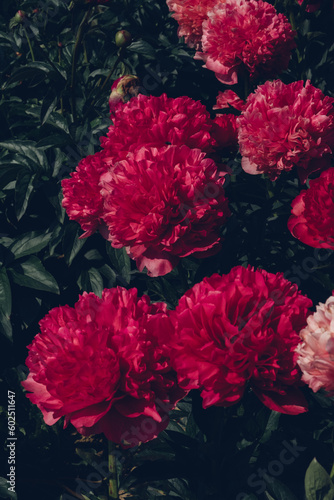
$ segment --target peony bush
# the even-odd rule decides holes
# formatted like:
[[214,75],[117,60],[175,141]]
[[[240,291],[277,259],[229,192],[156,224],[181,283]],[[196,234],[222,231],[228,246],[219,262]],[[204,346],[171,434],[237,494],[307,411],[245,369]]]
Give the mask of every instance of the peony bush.
[[55,0],[48,2],[19,1],[0,4],[0,72],[2,78],[0,108],[0,310],[1,376],[8,398],[1,403],[3,448],[0,496],[16,499],[85,500],[178,498],[184,500],[266,500],[326,499],[334,495],[332,442],[333,428],[333,243],[334,51],[332,27],[333,2],[229,0],[213,1],[135,0]]

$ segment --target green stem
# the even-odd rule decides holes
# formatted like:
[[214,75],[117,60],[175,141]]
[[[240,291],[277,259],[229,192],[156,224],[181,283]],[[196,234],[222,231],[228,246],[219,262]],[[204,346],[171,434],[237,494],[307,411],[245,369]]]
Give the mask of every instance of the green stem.
[[79,26],[76,38],[73,54],[71,73],[71,104],[73,120],[74,122],[76,118],[76,109],[75,94],[76,72],[76,66],[79,54],[80,45],[83,38],[84,33],[84,29],[91,12],[91,8],[88,9]]
[[94,99],[92,101],[88,108],[83,117],[83,121],[86,118],[96,102],[99,97],[110,80],[112,76],[112,75],[121,59],[122,59],[122,50],[120,49],[116,60],[111,69],[109,73],[105,79],[98,92]]
[[35,58],[32,46],[28,35],[25,27],[23,27],[23,30],[25,34],[25,36],[27,40],[30,52],[32,59],[33,62],[35,62]]
[[108,499],[119,499],[118,492],[118,487],[117,468],[116,461],[115,448],[114,444],[110,441],[108,441],[108,468],[110,477],[109,478],[109,482]]

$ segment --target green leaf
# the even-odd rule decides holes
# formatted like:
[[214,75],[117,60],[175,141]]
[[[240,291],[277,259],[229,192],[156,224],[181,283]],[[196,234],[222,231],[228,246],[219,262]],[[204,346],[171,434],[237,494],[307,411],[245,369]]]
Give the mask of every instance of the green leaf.
[[48,119],[50,114],[54,109],[56,105],[58,100],[57,96],[55,96],[53,91],[50,91],[46,96],[43,101],[41,109],[41,113],[40,117],[42,125],[46,124],[45,123]]
[[127,46],[127,50],[135,52],[143,55],[147,58],[151,59],[155,59],[156,53],[155,49],[147,42],[143,40],[137,40],[139,41],[132,42],[132,43],[128,48]]
[[131,264],[130,259],[126,252],[125,248],[117,249],[113,248],[109,242],[106,242],[107,253],[114,268],[121,276],[125,281],[128,285],[130,282],[130,278]]
[[11,289],[9,280],[7,274],[6,269],[1,267],[0,272],[0,309],[8,319],[11,313],[12,305]]
[[32,174],[29,170],[24,169],[19,172],[15,187],[15,206],[17,219],[20,220],[25,213],[31,196],[34,188],[34,181],[37,174]]
[[25,261],[14,265],[8,269],[13,280],[16,284],[30,288],[59,294],[59,288],[55,279],[44,267],[40,260],[36,256],[31,256]]
[[25,233],[14,242],[8,249],[14,254],[15,260],[28,255],[39,252],[42,249],[47,246],[51,239],[53,233],[48,233],[44,231],[34,231]]
[[30,80],[38,77],[39,81],[43,81],[47,78],[51,78],[59,80],[59,78],[63,79],[65,75],[63,70],[62,72],[59,67],[57,72],[50,64],[41,62],[32,62],[15,70],[4,86],[5,88],[14,83],[19,82],[26,80]]
[[8,482],[6,478],[0,477],[0,497],[5,499],[16,500],[17,500],[17,494],[14,492],[8,490]]
[[0,310],[0,330],[1,334],[5,336],[6,338],[12,342],[13,341],[12,336],[12,326],[10,321],[8,317]]
[[0,142],[0,146],[12,152],[18,153],[22,155],[23,157],[27,157],[35,164],[37,168],[42,168],[47,171],[48,167],[48,162],[44,151],[36,147],[33,141],[8,140],[4,142]]
[[90,268],[90,269],[82,271],[79,277],[78,282],[79,287],[84,291],[91,292],[95,293],[97,296],[101,297],[103,288],[103,280],[98,270],[94,268]]
[[78,239],[81,232],[81,228],[76,222],[70,221],[66,227],[65,226],[65,231],[63,241],[63,249],[65,257],[65,262],[70,266],[73,260],[86,242],[87,239]]
[[276,500],[297,500],[295,496],[286,485],[279,481],[278,479],[266,474],[262,475],[267,483],[269,491],[274,495],[275,499]]
[[319,464],[314,457],[306,472],[305,479],[305,494],[307,500],[334,500],[334,486],[331,480],[329,475],[323,467]]

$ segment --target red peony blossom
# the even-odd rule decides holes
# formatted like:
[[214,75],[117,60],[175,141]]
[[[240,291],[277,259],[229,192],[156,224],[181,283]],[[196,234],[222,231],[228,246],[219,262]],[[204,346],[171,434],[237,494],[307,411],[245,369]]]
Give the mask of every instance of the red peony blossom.
[[84,293],[74,307],[62,306],[53,309],[40,322],[41,333],[37,335],[29,347],[30,351],[26,363],[30,371],[27,379],[22,383],[30,400],[39,407],[47,424],[52,425],[65,415],[64,427],[71,422],[82,435],[103,433],[111,441],[130,447],[152,439],[168,425],[167,413],[186,393],[177,386],[175,371],[170,367],[169,352],[163,337],[163,326],[166,316],[166,303],[152,304],[147,296],[137,298],[137,289],[117,288],[102,291],[102,300],[92,293]]
[[309,246],[317,248],[325,248],[334,249],[334,167],[322,172],[320,177],[310,181],[310,188],[301,192],[292,203],[292,214],[288,222],[288,227],[293,236]]
[[212,121],[205,107],[199,101],[195,101],[188,97],[168,98],[164,93],[160,97],[140,95],[140,94],[121,107],[117,107],[112,118],[113,124],[109,129],[107,136],[101,139],[105,160],[111,165],[118,160],[126,158],[128,152],[133,152],[138,148],[144,146],[152,146],[159,147],[167,144],[178,145],[185,145],[191,148],[198,148],[206,152],[212,151],[214,140],[210,134],[212,127]]
[[269,77],[287,69],[292,49],[295,47],[294,34],[286,17],[282,14],[278,14],[273,6],[261,0],[228,0],[223,3],[218,3],[207,15],[208,19],[203,22],[202,50],[196,53],[195,58],[205,62],[204,67],[214,72],[218,80],[225,84],[231,85],[238,83],[238,74],[246,69],[252,79],[262,75]]
[[330,164],[334,142],[334,98],[324,96],[320,89],[315,88],[310,82],[297,81],[287,85],[280,81],[276,80],[257,87],[254,93],[248,97],[245,108],[237,121],[239,129],[238,136],[240,151],[243,157],[242,166],[245,171],[253,175],[265,173],[274,181],[282,171],[289,171],[296,165],[301,182],[305,182],[310,173],[327,168]]
[[296,351],[298,355],[297,361],[303,373],[302,379],[315,393],[322,388],[329,392],[329,395],[334,396],[334,295],[327,300],[325,304],[321,303],[316,307],[316,312],[308,317],[307,322],[307,326],[300,332],[300,336],[303,342],[297,346]]
[[185,42],[191,47],[199,48],[202,35],[202,23],[207,17],[207,13],[217,4],[216,0],[167,0],[167,4],[171,12],[173,12],[172,16],[176,19],[179,25],[178,34],[179,37],[185,36]]
[[85,232],[80,238],[87,237],[94,233],[97,229],[101,229],[104,225],[102,218],[103,212],[103,200],[100,194],[100,190],[99,183],[101,174],[107,171],[108,167],[103,160],[103,152],[98,152],[81,160],[75,172],[71,173],[71,178],[62,180],[63,198],[62,206],[65,208],[70,219],[77,221]]
[[186,146],[166,146],[161,148],[142,147],[133,153],[129,153],[126,159],[117,163],[101,178],[102,192],[104,199],[105,213],[104,218],[110,233],[109,239],[115,248],[126,247],[128,254],[135,260],[140,271],[146,266],[149,276],[160,276],[170,272],[182,257],[190,255],[205,257],[216,253],[220,248],[220,240],[219,229],[229,215],[228,203],[222,187],[225,178],[217,176],[217,168],[213,160],[206,158],[204,153],[198,149],[191,149]]
[[300,341],[298,333],[306,324],[308,310],[312,305],[312,301],[298,291],[297,286],[284,279],[282,273],[272,274],[262,270],[237,266],[229,274],[221,276],[216,274],[197,284],[182,297],[175,311],[170,313],[171,323],[171,358],[177,372],[180,386],[187,390],[200,389],[204,408],[214,405],[219,406],[231,406],[242,398],[247,382],[262,402],[272,410],[290,414],[306,412],[307,404],[299,389],[301,374],[296,363],[295,349]]

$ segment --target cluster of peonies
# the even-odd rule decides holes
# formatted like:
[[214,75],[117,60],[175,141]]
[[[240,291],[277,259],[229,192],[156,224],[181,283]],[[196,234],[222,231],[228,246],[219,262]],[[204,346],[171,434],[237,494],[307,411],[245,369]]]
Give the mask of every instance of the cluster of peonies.
[[84,293],[74,307],[62,306],[51,310],[40,323],[41,330],[29,347],[27,362],[30,372],[23,384],[31,401],[39,407],[47,424],[51,425],[64,416],[66,425],[71,422],[83,436],[102,432],[110,440],[128,448],[152,439],[168,425],[168,412],[191,389],[201,389],[204,409],[211,405],[229,406],[239,401],[248,385],[266,406],[283,413],[296,414],[306,411],[307,404],[299,388],[301,384],[301,373],[296,363],[296,348],[300,342],[299,331],[305,327],[311,301],[281,275],[239,266],[223,277],[216,274],[196,285],[182,297],[175,311],[168,311],[165,303],[152,304],[147,296],[138,298],[136,289],[127,290],[120,287],[103,291],[101,299],[91,293]]
[[292,204],[292,214],[288,222],[288,227],[293,236],[304,243],[315,248],[325,248],[334,250],[334,168],[330,168],[320,174],[320,177],[309,182],[310,188],[301,192],[295,199]]
[[224,0],[220,2],[210,1],[177,1],[167,0],[168,5],[180,27],[178,32],[179,36],[185,36],[186,43],[197,48],[195,59],[203,60],[206,68],[214,72],[219,81],[229,85],[238,83],[238,74],[244,74],[246,70],[252,79],[262,76],[273,76],[288,68],[291,52],[295,45],[294,34],[286,17],[282,14],[278,14],[272,5],[261,0]]
[[300,336],[303,342],[297,346],[296,351],[298,355],[297,361],[303,373],[302,379],[315,393],[322,388],[326,390],[330,395],[334,395],[334,290],[333,295],[327,300],[325,304],[321,303],[316,307],[316,312],[307,318],[307,326],[300,332]]
[[254,93],[250,94],[241,115],[237,120],[239,145],[242,156],[242,166],[245,171],[252,175],[266,173],[273,181],[284,171],[289,171],[296,165],[300,179],[303,183],[311,173],[328,168],[333,154],[334,142],[334,98],[326,96],[309,82],[299,81],[287,85],[279,80],[267,82],[257,87]]
[[[219,251],[219,231],[229,215],[229,211],[223,188],[224,176],[207,154],[213,153],[219,146],[214,136],[214,123],[204,105],[187,97],[169,98],[164,94],[159,97],[139,95],[124,104],[114,106],[112,118],[113,122],[106,137],[101,140],[103,150],[82,160],[69,179],[62,180],[63,204],[70,218],[77,221],[85,232],[81,237],[86,237],[98,230],[116,248],[125,247],[129,255],[136,260],[140,269],[146,268],[151,276],[159,276],[171,271],[181,257],[191,254],[204,257]],[[134,81],[128,80],[132,90]],[[116,90],[123,83],[118,81]]]

